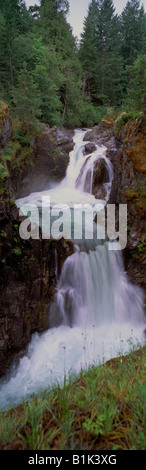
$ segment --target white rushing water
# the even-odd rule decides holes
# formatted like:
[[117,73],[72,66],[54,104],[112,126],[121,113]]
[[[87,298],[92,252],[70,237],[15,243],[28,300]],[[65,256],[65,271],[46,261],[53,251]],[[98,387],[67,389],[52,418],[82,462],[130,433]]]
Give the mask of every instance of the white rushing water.
[[[90,240],[86,245],[87,249],[76,245],[74,254],[67,258],[63,266],[61,274],[57,284],[56,293],[50,309],[50,316],[51,328],[43,334],[34,334],[26,355],[20,359],[19,365],[13,367],[9,377],[3,380],[0,387],[0,406],[4,409],[8,406],[16,404],[45,388],[57,381],[63,383],[64,375],[68,376],[72,372],[78,373],[82,368],[86,368],[92,364],[99,364],[119,354],[126,354],[131,347],[137,347],[144,344],[144,332],[143,293],[141,289],[131,284],[124,270],[121,251],[108,251],[108,242],[94,244]],[[76,131],[74,139],[75,147],[70,156],[70,161],[65,178],[62,183],[52,190],[43,192],[51,197],[52,202],[66,202],[70,204],[76,202],[87,202],[93,204],[97,201],[92,194],[83,191],[83,185],[84,173],[80,183],[80,187],[76,188],[76,181],[88,156],[84,156],[83,151],[84,145],[83,138],[86,131]],[[107,160],[105,147],[97,147],[91,157],[89,167],[88,163],[84,166],[86,174],[100,156],[105,159],[109,174],[108,195],[113,177],[111,164]],[[42,193],[34,193],[16,202],[19,207],[25,203],[32,202],[39,205]],[[57,253],[55,263],[57,275]],[[93,175],[91,170],[91,180]]]

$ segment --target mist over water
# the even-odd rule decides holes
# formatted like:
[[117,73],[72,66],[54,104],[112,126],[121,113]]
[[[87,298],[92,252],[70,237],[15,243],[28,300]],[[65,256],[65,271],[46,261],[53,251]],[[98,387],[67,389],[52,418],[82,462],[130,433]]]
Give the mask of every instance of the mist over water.
[[[126,354],[131,346],[136,348],[144,344],[144,314],[143,310],[144,300],[143,290],[131,284],[124,270],[121,251],[109,251],[107,242],[101,243],[99,240],[96,244],[89,240],[86,244],[76,244],[73,255],[69,256],[63,266],[61,274],[57,284],[56,291],[50,310],[50,328],[42,334],[34,333],[26,355],[20,361],[18,366],[13,366],[9,379],[5,378],[2,382],[0,388],[0,406],[4,409],[11,404],[18,404],[23,398],[27,399],[33,394],[45,389],[56,381],[63,382],[64,374],[68,377],[71,372],[78,373],[82,368],[86,369],[89,365],[102,363],[119,354]],[[107,190],[109,196],[113,175],[112,167],[106,156],[106,147],[97,147],[85,166],[84,162],[90,155],[84,155],[84,144],[83,139],[85,131],[77,130],[74,137],[75,146],[70,155],[70,161],[65,178],[61,184],[54,188],[42,193],[34,193],[25,198],[21,199],[17,202],[18,207],[27,202],[39,205],[42,194],[49,195],[52,203],[62,202],[70,205],[75,202],[87,202],[93,204],[98,202],[93,195],[86,191],[84,185],[88,171],[91,178],[90,188],[92,185],[92,168],[95,161],[102,156],[105,160],[108,169],[109,179]],[[80,184],[76,188],[76,182],[81,172]],[[57,254],[55,261],[57,273]],[[106,199],[102,202],[106,204]]]

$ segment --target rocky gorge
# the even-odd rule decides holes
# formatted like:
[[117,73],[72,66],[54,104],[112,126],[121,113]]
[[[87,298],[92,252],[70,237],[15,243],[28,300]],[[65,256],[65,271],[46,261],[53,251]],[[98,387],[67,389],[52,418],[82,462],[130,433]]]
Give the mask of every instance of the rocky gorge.
[[[42,125],[39,133],[31,138],[31,145],[27,152],[22,151],[24,147],[15,136],[9,112],[6,108],[1,123],[1,154],[0,159],[3,163],[3,155],[6,155],[8,149],[12,149],[11,158],[7,160],[8,173],[3,180],[0,205],[0,256],[1,280],[0,295],[1,301],[0,324],[0,375],[2,376],[16,354],[26,347],[35,331],[41,332],[48,328],[49,320],[48,315],[49,307],[55,292],[57,277],[60,273],[64,262],[73,252],[74,248],[72,242],[64,239],[58,240],[34,240],[24,241],[19,238],[19,227],[20,219],[15,202],[16,198],[26,196],[30,192],[41,191],[61,180],[65,175],[69,159],[69,154],[73,148],[73,131],[68,129],[50,128],[46,125]],[[122,129],[117,131],[113,119],[106,119],[85,134],[85,154],[93,153],[95,144],[107,146],[107,156],[113,164],[114,175],[110,197],[108,202],[112,204],[127,203],[128,207],[128,241],[127,246],[123,253],[125,268],[131,281],[145,289],[145,200],[144,189],[146,168],[144,160],[145,148],[145,136],[140,122],[127,124]],[[92,193],[99,198],[104,196],[100,187],[107,179],[106,169],[102,158],[94,168]],[[56,259],[58,264],[56,269]]]

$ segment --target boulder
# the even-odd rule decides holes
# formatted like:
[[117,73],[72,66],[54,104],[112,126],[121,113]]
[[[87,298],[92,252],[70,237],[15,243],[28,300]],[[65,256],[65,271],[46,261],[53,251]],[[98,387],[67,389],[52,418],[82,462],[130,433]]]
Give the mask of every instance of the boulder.
[[33,158],[33,166],[29,165],[25,171],[21,176],[21,181],[19,181],[18,187],[14,180],[14,190],[16,199],[22,197],[26,196],[32,192],[42,191],[48,189],[56,183],[61,181],[65,177],[67,166],[69,162],[69,154],[73,149],[74,145],[72,137],[74,133],[69,130],[62,130],[56,127],[50,128],[46,125],[41,125],[42,130],[40,134],[36,136],[32,144]]
[[95,151],[96,149],[96,145],[92,143],[87,143],[84,148],[84,153],[83,151],[84,155],[87,155]]
[[93,142],[97,142],[97,136],[95,134],[94,130],[90,131],[87,131],[83,139],[83,141],[89,141],[93,143]]
[[92,130],[88,131],[87,132],[85,135],[83,140],[86,141],[94,142],[95,144],[102,145],[109,145],[110,139],[114,138],[113,137],[113,126],[110,122],[106,121],[101,121],[99,125],[98,126],[94,126]]
[[102,158],[100,158],[94,162],[93,174],[92,193],[93,195],[97,195],[98,194],[98,190],[100,190],[100,194],[102,189],[102,196],[105,191],[104,187],[102,188],[102,185],[107,182],[109,181],[108,171],[106,163],[104,159]]

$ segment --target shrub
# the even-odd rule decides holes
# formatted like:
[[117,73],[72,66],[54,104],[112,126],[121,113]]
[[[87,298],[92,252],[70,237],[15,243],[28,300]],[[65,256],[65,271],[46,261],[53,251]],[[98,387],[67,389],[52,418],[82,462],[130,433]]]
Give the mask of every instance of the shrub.
[[115,122],[115,127],[116,131],[120,131],[127,123],[131,121],[140,120],[142,123],[144,119],[145,118],[143,113],[133,110],[135,111],[123,112],[118,116],[118,117]]

